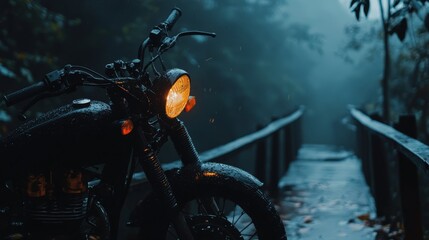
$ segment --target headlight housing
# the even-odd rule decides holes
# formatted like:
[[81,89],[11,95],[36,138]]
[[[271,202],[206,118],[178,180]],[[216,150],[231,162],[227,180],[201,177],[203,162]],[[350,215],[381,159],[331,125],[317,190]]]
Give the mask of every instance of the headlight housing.
[[188,75],[185,74],[180,76],[172,86],[169,91],[166,97],[165,111],[167,116],[171,118],[177,117],[183,110],[185,107],[187,102],[190,95],[190,79]]
[[176,68],[167,71],[165,75],[154,85],[157,85],[157,96],[162,96],[160,103],[165,115],[170,118],[174,118],[178,116],[184,109],[187,103],[188,99],[190,95],[190,84],[191,80],[187,72],[181,69]]

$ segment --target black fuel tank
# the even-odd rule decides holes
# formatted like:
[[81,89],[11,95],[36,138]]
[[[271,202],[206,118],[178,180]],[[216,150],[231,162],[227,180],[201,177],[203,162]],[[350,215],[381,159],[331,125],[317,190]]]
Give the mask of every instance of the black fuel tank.
[[10,163],[6,165],[16,168],[23,168],[51,167],[69,165],[81,166],[102,163],[114,157],[120,157],[126,147],[128,139],[120,135],[118,129],[114,128],[111,108],[108,104],[98,101],[92,101],[82,104],[70,104],[47,113],[33,120],[26,122],[1,141],[0,146],[0,163]]

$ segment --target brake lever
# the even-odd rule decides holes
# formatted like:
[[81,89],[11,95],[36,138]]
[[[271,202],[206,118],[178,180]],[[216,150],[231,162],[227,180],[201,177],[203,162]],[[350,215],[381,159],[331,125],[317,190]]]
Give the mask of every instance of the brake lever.
[[170,48],[174,47],[174,46],[179,38],[186,36],[203,36],[216,37],[216,33],[201,31],[185,31],[187,32],[182,32],[172,37],[166,37],[164,38],[160,47],[161,52],[162,51],[165,51],[169,49]]
[[201,31],[184,31],[186,32],[181,32],[178,34],[172,37],[170,37],[166,36],[162,41],[162,43],[159,48],[160,52],[163,52],[173,47],[176,43],[178,38],[186,36],[203,36],[216,37],[216,33]]
[[165,37],[162,42],[162,43],[159,48],[159,52],[163,52],[169,49],[170,48],[174,47],[175,43],[176,45],[177,39],[177,34],[176,36],[170,37]]
[[186,36],[193,36],[197,35],[204,36],[216,37],[216,33],[203,31],[199,31],[193,30],[195,31],[188,31],[182,32],[176,35],[177,39],[178,38]]
[[186,32],[181,32],[176,35],[172,37],[165,36],[162,41],[162,43],[159,48],[161,51],[166,50],[173,47],[176,43],[178,38],[180,38],[186,36],[203,36],[216,37],[216,33],[211,32],[199,31],[184,31]]

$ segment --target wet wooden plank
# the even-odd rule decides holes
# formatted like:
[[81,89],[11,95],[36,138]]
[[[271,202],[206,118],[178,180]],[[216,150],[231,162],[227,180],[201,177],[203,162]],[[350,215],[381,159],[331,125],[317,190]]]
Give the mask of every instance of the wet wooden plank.
[[281,196],[274,201],[279,212],[286,225],[288,240],[342,239],[353,240],[374,240],[374,228],[367,227],[365,222],[358,219],[359,216],[368,214],[371,218],[375,216],[375,208],[373,199],[365,182],[360,166],[360,162],[353,153],[333,146],[316,145],[304,144],[300,150],[297,159],[291,163],[288,173],[280,180]]

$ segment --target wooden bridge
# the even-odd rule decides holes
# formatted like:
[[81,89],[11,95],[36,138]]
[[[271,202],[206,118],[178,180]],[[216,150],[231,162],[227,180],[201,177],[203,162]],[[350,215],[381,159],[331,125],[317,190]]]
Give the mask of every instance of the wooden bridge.
[[[301,123],[305,113],[304,107],[300,107],[295,111],[280,118],[273,119],[271,123],[265,126],[259,126],[255,132],[200,154],[202,162],[222,162],[239,167],[258,177],[264,184],[265,189],[272,198],[285,224],[289,240],[300,239],[341,239],[354,240],[377,239],[397,239],[416,240],[425,239],[423,225],[428,225],[424,220],[429,220],[421,207],[426,205],[425,199],[420,197],[419,187],[428,175],[429,165],[429,147],[415,139],[416,135],[416,122],[413,116],[402,116],[394,128],[377,121],[376,117],[371,118],[355,108],[349,107],[352,123],[347,130],[354,141],[354,150],[333,146],[302,144]],[[135,173],[133,179],[132,190],[127,199],[127,206],[134,206],[147,192],[148,186],[144,173]],[[121,224],[119,239],[130,239],[134,231]],[[165,170],[180,166],[180,161],[162,165]],[[122,222],[125,223],[126,217],[131,209],[124,209]]]

